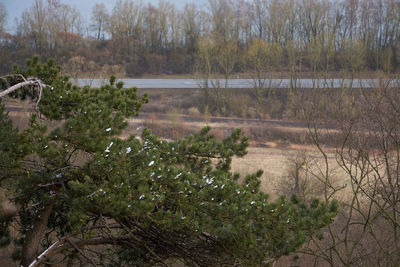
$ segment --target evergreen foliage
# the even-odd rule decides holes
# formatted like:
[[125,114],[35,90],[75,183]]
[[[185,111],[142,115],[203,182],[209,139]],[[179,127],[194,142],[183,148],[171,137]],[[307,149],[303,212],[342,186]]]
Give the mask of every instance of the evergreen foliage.
[[[177,261],[190,265],[267,265],[277,258],[295,251],[310,237],[332,222],[337,210],[337,205],[334,201],[328,206],[315,199],[309,206],[294,197],[289,201],[283,197],[271,202],[266,194],[260,191],[260,180],[262,171],[246,176],[242,185],[237,182],[239,175],[231,173],[231,161],[234,156],[244,157],[248,145],[247,138],[241,136],[240,130],[234,130],[231,136],[221,141],[215,140],[208,127],[197,133],[176,141],[167,141],[159,139],[146,129],[140,138],[131,135],[126,139],[119,137],[127,125],[127,118],[138,114],[141,105],[147,102],[147,96],[138,99],[135,88],[122,89],[122,83],[115,83],[115,77],[110,78],[110,84],[97,89],[88,87],[80,88],[71,84],[67,77],[59,75],[59,69],[51,61],[40,65],[38,58],[29,61],[27,70],[15,68],[15,72],[26,77],[37,77],[46,84],[39,106],[40,113],[32,113],[28,126],[22,130],[14,129],[2,105],[0,109],[0,175],[1,187],[7,190],[18,210],[16,214],[0,217],[0,245],[10,245],[11,237],[8,229],[12,225],[18,228],[18,235],[13,237],[16,249],[15,258],[24,260],[24,248],[39,224],[41,212],[50,207],[51,212],[45,225],[35,257],[58,240],[69,240],[52,251],[62,254],[65,262],[85,264],[89,261],[110,266],[131,265],[171,264]],[[37,98],[37,93],[30,87],[14,96]],[[101,249],[91,250],[91,245],[104,245]]]

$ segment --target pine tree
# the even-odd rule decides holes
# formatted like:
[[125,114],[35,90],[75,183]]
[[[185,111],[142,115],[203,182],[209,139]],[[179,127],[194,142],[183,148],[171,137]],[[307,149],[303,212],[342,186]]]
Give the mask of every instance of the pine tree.
[[[3,86],[19,82],[20,77],[36,77],[46,85],[40,95],[37,87],[31,86],[14,93],[13,97],[39,99],[38,112],[32,112],[28,126],[19,130],[13,127],[2,105],[0,112],[0,186],[7,191],[19,210],[14,214],[2,214],[0,222],[0,244],[7,247],[14,238],[15,252],[13,256],[24,266],[37,266],[44,262],[51,262],[56,255],[66,263],[123,266],[167,265],[179,262],[194,266],[235,265],[266,266],[278,258],[295,251],[310,237],[332,222],[338,205],[334,202],[328,206],[315,199],[309,206],[294,197],[289,201],[282,197],[272,203],[266,194],[260,191],[261,171],[247,176],[241,184],[237,182],[239,175],[231,173],[232,156],[244,157],[248,145],[247,138],[241,136],[240,130],[234,130],[231,136],[221,141],[215,139],[208,128],[176,141],[161,140],[145,129],[140,139],[132,135],[125,139],[120,137],[127,124],[127,118],[137,115],[142,104],[147,103],[147,95],[139,99],[135,88],[122,89],[123,85],[112,77],[109,84],[100,88],[78,87],[71,84],[52,60],[40,65],[38,57],[28,60],[26,71],[15,67],[14,74]],[[16,236],[10,235],[9,228],[12,224],[19,230]]]

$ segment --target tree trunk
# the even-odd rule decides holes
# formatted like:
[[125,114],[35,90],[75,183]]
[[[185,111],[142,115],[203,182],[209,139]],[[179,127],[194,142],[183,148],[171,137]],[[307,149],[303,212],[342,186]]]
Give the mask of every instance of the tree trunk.
[[25,238],[25,241],[22,249],[22,253],[21,266],[26,267],[30,265],[35,259],[40,246],[40,243],[47,229],[47,223],[54,205],[54,203],[50,203],[50,204],[44,207],[39,213],[38,219],[35,223],[33,227],[28,232]]

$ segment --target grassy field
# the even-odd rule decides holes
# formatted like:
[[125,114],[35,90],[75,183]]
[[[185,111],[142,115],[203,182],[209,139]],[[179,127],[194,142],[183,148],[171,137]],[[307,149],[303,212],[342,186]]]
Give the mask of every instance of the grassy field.
[[234,158],[232,164],[232,170],[241,174],[241,176],[245,176],[247,174],[253,173],[260,169],[262,169],[264,172],[261,178],[261,187],[263,191],[271,195],[271,196],[275,195],[274,190],[274,186],[282,176],[284,176],[286,171],[288,162],[287,159],[289,154],[295,153],[295,150],[284,149],[280,148],[256,147],[250,147],[248,150],[248,154],[243,158]]
[[[288,179],[290,169],[294,164],[289,160],[297,155],[298,151],[306,152],[309,159],[309,165],[307,169],[308,173],[307,178],[309,181],[309,187],[319,187],[322,191],[322,184],[319,179],[323,178],[321,171],[325,167],[322,155],[315,150],[313,146],[300,146],[296,145],[285,147],[269,147],[249,147],[247,155],[243,158],[234,158],[232,164],[232,171],[239,173],[243,177],[247,174],[253,173],[260,169],[264,171],[261,180],[261,189],[273,198],[277,197],[277,189],[281,186],[290,186],[286,183],[290,182],[294,183],[293,180]],[[329,165],[332,182],[338,187],[346,183],[348,178],[341,168],[338,166],[333,153],[329,153]],[[351,188],[348,188],[336,196],[342,199],[346,196],[345,192]],[[309,188],[308,191],[310,195],[318,188]],[[303,177],[306,175],[303,171]],[[314,176],[315,173],[319,178]]]

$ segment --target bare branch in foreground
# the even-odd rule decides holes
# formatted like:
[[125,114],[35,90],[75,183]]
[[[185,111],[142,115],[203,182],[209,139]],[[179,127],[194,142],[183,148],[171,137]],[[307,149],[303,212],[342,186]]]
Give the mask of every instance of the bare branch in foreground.
[[[110,245],[125,245],[124,243],[128,239],[121,239],[103,238],[99,237],[85,240],[82,240],[74,242],[66,237],[59,240],[54,243],[37,257],[28,267],[37,267],[41,265],[45,260],[50,258],[55,255],[65,250],[73,248],[78,248],[87,246]],[[92,260],[91,263],[95,263]]]
[[40,83],[40,81],[36,80],[30,80],[22,82],[19,83],[1,92],[0,93],[0,97],[3,97],[17,90],[26,86],[39,85]]
[[46,87],[46,84],[43,84],[40,80],[35,78],[29,79],[28,80],[24,77],[21,75],[17,75],[21,77],[24,81],[16,84],[5,90],[1,92],[0,93],[0,97],[2,97],[6,96],[11,93],[21,88],[28,86],[36,86],[39,88],[39,92],[38,99],[35,105],[35,110],[38,110],[38,106],[41,100],[42,96],[43,87]]

